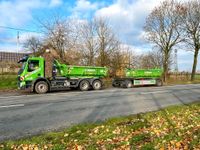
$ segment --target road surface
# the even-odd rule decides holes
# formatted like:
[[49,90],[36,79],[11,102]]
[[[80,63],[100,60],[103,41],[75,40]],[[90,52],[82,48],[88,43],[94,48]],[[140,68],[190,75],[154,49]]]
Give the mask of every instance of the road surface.
[[83,122],[96,122],[110,117],[127,115],[156,110],[170,105],[181,104],[185,104],[200,100],[200,84],[192,84],[188,85],[182,85],[159,87],[145,87],[125,89],[116,88],[98,91],[76,92],[56,92],[43,95],[31,94],[33,95],[20,95],[16,96],[0,94],[0,141],[19,138],[39,134],[42,132],[56,130],[75,124]]

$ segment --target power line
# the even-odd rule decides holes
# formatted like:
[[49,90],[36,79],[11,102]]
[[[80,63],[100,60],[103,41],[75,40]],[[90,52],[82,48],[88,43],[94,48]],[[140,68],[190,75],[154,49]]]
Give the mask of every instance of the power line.
[[42,32],[31,30],[19,28],[17,28],[6,26],[1,26],[0,24],[0,28],[8,29],[12,30],[21,31],[29,32],[42,33]]

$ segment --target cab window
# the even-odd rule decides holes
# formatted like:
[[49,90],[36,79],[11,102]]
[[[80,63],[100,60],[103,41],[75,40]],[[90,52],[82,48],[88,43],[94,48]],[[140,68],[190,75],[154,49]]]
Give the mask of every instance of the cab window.
[[30,60],[28,63],[28,72],[31,72],[37,70],[39,67],[39,60]]

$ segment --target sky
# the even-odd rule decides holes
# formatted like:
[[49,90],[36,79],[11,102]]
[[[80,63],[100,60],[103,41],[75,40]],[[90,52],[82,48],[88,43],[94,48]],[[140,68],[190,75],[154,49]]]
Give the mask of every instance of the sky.
[[[42,36],[41,33],[38,33],[40,27],[38,25],[38,20],[42,20],[51,19],[53,14],[57,14],[61,15],[65,17],[69,17],[76,18],[82,20],[89,20],[93,17],[104,17],[108,19],[112,28],[117,35],[120,40],[126,45],[131,46],[133,50],[137,53],[146,53],[152,49],[152,45],[142,38],[144,34],[143,27],[145,23],[145,20],[148,15],[155,6],[159,5],[162,0],[0,0],[0,51],[18,51],[18,50],[22,51],[17,44],[17,38],[18,30],[7,29],[2,27],[25,29],[29,31],[19,31],[19,42],[22,43],[29,37],[33,35],[36,36]],[[191,71],[193,60],[193,53],[189,51],[178,49],[178,67],[180,71]],[[200,62],[198,62],[197,70],[200,70]]]

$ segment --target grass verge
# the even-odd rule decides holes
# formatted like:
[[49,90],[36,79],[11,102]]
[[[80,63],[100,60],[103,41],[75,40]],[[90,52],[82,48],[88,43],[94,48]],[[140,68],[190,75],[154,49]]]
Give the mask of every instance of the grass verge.
[[102,149],[104,150],[109,149],[120,149],[118,150],[141,149],[147,150],[154,149],[200,149],[200,103],[188,104],[190,105],[172,106],[158,111],[124,117],[113,118],[105,121],[101,123],[85,124],[76,125],[74,126],[59,132],[52,132],[44,134],[39,136],[35,136],[30,138],[13,141],[7,141],[0,144],[0,148],[7,150],[8,149],[16,149],[14,150],[23,149],[29,150],[46,149],[52,149],[56,150],[67,149],[71,150],[74,149],[78,150],[87,149],[85,150]]
[[0,90],[13,89],[17,89],[17,75],[0,75]]

